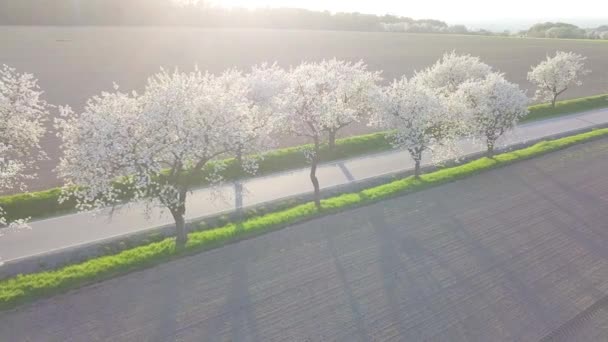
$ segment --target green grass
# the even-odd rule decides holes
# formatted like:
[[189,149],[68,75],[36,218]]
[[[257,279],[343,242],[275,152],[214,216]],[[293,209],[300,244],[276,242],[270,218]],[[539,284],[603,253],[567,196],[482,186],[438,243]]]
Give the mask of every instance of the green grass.
[[18,276],[0,281],[0,309],[9,309],[23,303],[132,271],[146,268],[184,255],[197,253],[233,242],[327,214],[352,208],[460,179],[468,176],[561,149],[596,138],[608,136],[608,127],[581,134],[549,141],[544,141],[523,149],[497,155],[491,158],[485,157],[460,165],[424,174],[418,179],[412,176],[352,193],[343,194],[323,200],[321,212],[315,209],[314,203],[310,202],[235,223],[229,223],[217,228],[191,232],[185,250],[176,250],[174,240],[170,238],[125,250],[116,254],[99,257],[55,270]]
[[552,108],[550,103],[535,105],[529,107],[530,112],[528,116],[523,119],[522,122],[526,122],[572,114],[600,108],[604,108],[608,107],[608,94],[602,94],[604,95],[599,95],[575,99],[556,102],[556,107]]
[[[63,203],[57,202],[61,193],[61,188],[54,188],[48,190],[4,196],[0,197],[0,205],[7,214],[6,218],[10,221],[23,218],[42,218],[69,212],[75,209],[75,200],[69,200]],[[335,149],[331,152],[326,145],[322,146],[320,152],[320,160],[324,162],[337,160],[355,156],[385,151],[391,148],[386,133],[382,132],[337,139]],[[300,146],[278,149],[265,154],[259,162],[258,176],[304,167],[309,165],[301,149],[313,147],[309,145],[300,145]],[[240,169],[234,159],[230,158],[222,161],[225,165],[222,175],[226,181],[240,179],[250,176]],[[191,183],[193,187],[201,187],[206,185],[206,177],[213,168],[211,163],[200,173],[191,175]],[[128,193],[125,200],[129,199]]]
[[[75,207],[75,201],[70,200],[60,204],[58,200],[61,191],[58,187],[48,190],[0,197],[0,205],[6,213],[8,221],[29,217],[33,219],[57,215],[73,211]],[[321,148],[321,161],[325,162],[354,157],[392,149],[385,131],[371,134],[361,135],[337,140],[335,150],[330,152],[326,145]],[[530,114],[522,122],[537,120],[599,108],[608,107],[608,94],[558,102],[554,110],[549,104],[530,106]],[[307,166],[308,164],[301,149],[306,147],[311,148],[310,144],[271,151],[260,162],[258,175],[267,175],[273,173]],[[228,159],[223,161],[226,165],[223,175],[227,181],[248,177],[237,165],[234,159]],[[192,175],[191,184],[195,187],[206,185],[206,176],[212,168],[212,164],[201,173]],[[128,195],[125,200],[129,199]]]

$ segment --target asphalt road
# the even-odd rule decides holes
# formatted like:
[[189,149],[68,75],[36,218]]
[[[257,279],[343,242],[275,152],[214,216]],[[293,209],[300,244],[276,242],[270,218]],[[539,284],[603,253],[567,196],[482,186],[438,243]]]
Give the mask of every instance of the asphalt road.
[[[32,229],[3,236],[0,240],[0,257],[4,262],[8,261],[93,242],[174,223],[169,213],[162,208],[152,208],[147,218],[145,204],[136,203],[115,212],[110,216],[110,209],[93,214],[89,213],[78,213],[32,222]],[[230,184],[214,189],[205,188],[194,191],[188,198],[186,216],[190,219],[198,218],[233,211],[240,206],[249,206],[283,198],[313,192],[308,176],[309,170],[306,168],[250,179],[242,182],[245,192],[237,192],[234,184]],[[400,150],[325,164],[317,172],[322,187],[327,188],[381,175],[412,169],[413,163],[408,153]],[[608,123],[608,109],[604,109],[521,125],[499,142],[502,146],[547,136],[590,127],[599,124]],[[464,154],[483,151],[484,147],[464,140],[459,147]],[[423,161],[426,165],[433,161],[428,154]]]
[[536,341],[542,338],[575,341],[594,341],[607,339],[608,249],[608,139],[603,139],[410,195],[323,218],[71,292],[9,312],[0,313],[0,341],[405,341]]

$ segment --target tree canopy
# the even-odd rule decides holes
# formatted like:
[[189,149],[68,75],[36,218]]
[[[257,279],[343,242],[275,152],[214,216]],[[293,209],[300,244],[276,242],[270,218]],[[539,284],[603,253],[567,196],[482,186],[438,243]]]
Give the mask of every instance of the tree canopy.
[[585,38],[586,34],[585,30],[571,24],[559,22],[554,23],[552,22],[546,22],[533,25],[527,32],[527,36],[531,37],[542,38]]

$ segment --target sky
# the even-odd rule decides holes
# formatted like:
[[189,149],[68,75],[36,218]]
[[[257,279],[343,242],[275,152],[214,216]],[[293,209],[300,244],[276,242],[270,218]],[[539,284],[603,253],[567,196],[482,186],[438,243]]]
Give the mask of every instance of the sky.
[[553,20],[560,19],[587,19],[608,18],[608,1],[602,0],[579,0],[575,2],[559,0],[511,0],[507,1],[475,0],[326,0],[212,0],[217,4],[228,7],[245,7],[249,8],[264,7],[290,7],[305,8],[313,10],[327,10],[331,12],[356,12],[376,14],[384,14],[388,13],[410,17],[417,19],[429,18],[443,20],[453,24],[469,22],[490,22],[497,19],[532,21],[539,19]]

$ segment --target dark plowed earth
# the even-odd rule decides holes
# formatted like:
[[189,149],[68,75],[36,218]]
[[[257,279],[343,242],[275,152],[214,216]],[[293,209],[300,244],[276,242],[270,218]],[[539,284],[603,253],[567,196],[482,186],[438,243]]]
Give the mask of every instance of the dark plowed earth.
[[608,140],[604,139],[414,194],[316,220],[91,286],[0,315],[0,341],[15,341],[385,341],[535,341],[542,340],[595,341],[608,339],[608,311],[603,303],[608,292]]
[[[349,60],[365,60],[373,70],[384,70],[384,77],[388,80],[410,74],[435,62],[444,52],[454,50],[479,56],[487,63],[506,73],[506,77],[528,90],[533,88],[525,79],[530,66],[538,63],[548,54],[560,50],[573,51],[588,56],[587,66],[594,72],[586,78],[582,87],[571,88],[562,98],[581,97],[608,91],[606,80],[608,76],[608,42],[594,41],[520,39],[468,36],[325,31],[249,30],[211,30],[187,28],[54,27],[0,27],[0,64],[5,63],[36,75],[50,102],[59,105],[69,104],[77,110],[82,108],[86,99],[105,90],[112,90],[112,84],[115,80],[124,91],[142,88],[147,77],[158,71],[160,66],[171,69],[177,66],[183,70],[191,70],[196,63],[203,70],[218,72],[230,67],[247,68],[251,65],[266,61],[276,61],[284,67],[297,64],[304,60],[317,60],[334,57]],[[41,164],[40,178],[30,183],[32,191],[60,184],[52,171],[58,160],[58,140],[50,134],[43,143],[50,156],[50,160]],[[362,125],[343,131],[344,135],[370,130]],[[283,138],[282,145],[290,145],[300,142],[289,138]]]
[[541,340],[541,342],[560,341],[572,341],[574,338],[581,341],[584,335],[585,340],[592,341],[598,341],[608,339],[608,326],[606,318],[608,306],[608,296],[601,299],[555,330]]

